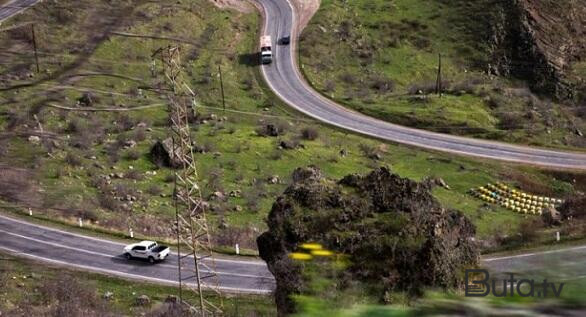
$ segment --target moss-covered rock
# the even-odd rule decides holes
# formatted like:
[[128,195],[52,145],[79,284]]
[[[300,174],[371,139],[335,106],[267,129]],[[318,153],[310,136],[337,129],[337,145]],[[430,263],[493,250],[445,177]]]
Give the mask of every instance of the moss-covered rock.
[[292,183],[274,204],[267,220],[269,230],[257,239],[260,255],[267,263],[277,282],[276,300],[280,314],[292,313],[296,308],[288,295],[301,293],[305,286],[301,276],[302,268],[287,257],[289,253],[295,251],[300,243],[315,241],[322,243],[326,247],[349,256],[351,263],[347,269],[348,276],[363,282],[373,284],[383,293],[388,290],[401,290],[417,296],[424,286],[451,288],[462,286],[462,268],[477,265],[478,251],[473,241],[475,226],[458,211],[445,210],[431,194],[432,182],[420,183],[397,176],[387,168],[379,168],[367,175],[349,175],[337,182],[324,178],[319,169],[311,167],[294,170]]

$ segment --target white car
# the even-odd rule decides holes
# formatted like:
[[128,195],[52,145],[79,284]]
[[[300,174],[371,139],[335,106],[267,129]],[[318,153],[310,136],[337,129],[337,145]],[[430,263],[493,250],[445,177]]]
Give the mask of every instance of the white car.
[[170,250],[168,246],[159,245],[154,241],[144,241],[137,243],[128,245],[124,249],[124,256],[128,259],[136,258],[147,259],[151,263],[164,260],[169,254]]

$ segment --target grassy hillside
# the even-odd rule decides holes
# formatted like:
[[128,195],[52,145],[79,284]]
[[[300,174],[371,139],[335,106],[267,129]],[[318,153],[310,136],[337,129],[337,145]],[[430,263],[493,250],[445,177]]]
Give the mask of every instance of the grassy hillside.
[[[438,188],[434,193],[447,207],[460,209],[473,219],[481,237],[515,232],[519,224],[529,218],[487,205],[464,194],[468,189],[500,180],[516,185],[530,192],[562,197],[573,192],[576,186],[573,174],[556,175],[528,167],[451,156],[381,142],[327,127],[294,112],[283,105],[263,85],[256,67],[250,66],[257,39],[259,16],[253,11],[220,10],[205,0],[177,1],[169,4],[126,0],[114,5],[108,1],[47,0],[2,25],[6,27],[34,20],[42,73],[35,73],[30,29],[22,28],[0,34],[2,63],[0,67],[0,180],[0,196],[3,205],[26,211],[29,207],[48,218],[64,220],[74,223],[79,216],[94,226],[126,232],[129,227],[147,236],[168,237],[174,213],[171,199],[173,170],[154,165],[148,152],[156,141],[168,135],[166,95],[157,89],[163,80],[160,63],[156,59],[153,69],[151,55],[159,48],[179,41],[182,46],[183,64],[189,83],[197,93],[199,115],[193,126],[193,138],[203,153],[195,154],[204,196],[210,203],[209,213],[214,237],[218,245],[231,246],[238,242],[242,248],[255,249],[255,237],[267,227],[264,221],[272,203],[288,184],[291,171],[298,166],[317,165],[330,177],[337,178],[356,172],[363,173],[378,165],[389,165],[399,175],[419,180],[429,176],[443,178],[452,190]],[[218,66],[222,68],[226,97],[226,111],[222,110]],[[264,136],[269,123],[283,131],[276,137]],[[490,119],[488,112],[468,114],[462,109],[462,116],[475,115],[481,121]],[[214,192],[224,193],[224,199],[211,198]],[[433,54],[429,52],[427,66],[432,67]],[[324,8],[335,4],[325,0]],[[465,96],[471,100],[479,100],[474,96]],[[462,108],[467,105],[459,98]],[[96,108],[106,111],[89,111]]]
[[[523,83],[488,75],[491,56],[488,52],[488,12],[489,0],[461,1],[436,0],[427,1],[394,0],[352,1],[324,0],[319,10],[301,36],[300,61],[305,75],[310,83],[324,95],[363,113],[393,122],[434,131],[543,146],[583,148],[585,140],[576,132],[586,130],[586,122],[576,108],[566,107],[536,96]],[[440,54],[442,59],[443,98],[434,95]]]

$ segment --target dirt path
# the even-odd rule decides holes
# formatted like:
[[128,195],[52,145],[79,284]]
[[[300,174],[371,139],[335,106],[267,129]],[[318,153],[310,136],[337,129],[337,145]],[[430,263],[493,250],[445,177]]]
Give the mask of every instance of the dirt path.
[[298,13],[299,17],[299,33],[306,27],[310,20],[319,8],[320,4],[320,0],[290,0],[295,7]]
[[248,2],[240,0],[210,0],[213,4],[220,8],[224,9],[225,8],[230,8],[238,11],[244,13],[249,13],[253,11],[254,9]]

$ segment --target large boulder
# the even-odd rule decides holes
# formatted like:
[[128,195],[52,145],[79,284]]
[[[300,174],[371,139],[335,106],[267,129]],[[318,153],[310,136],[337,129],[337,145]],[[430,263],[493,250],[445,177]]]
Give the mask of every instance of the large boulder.
[[150,153],[151,159],[157,166],[162,167],[180,168],[184,165],[181,161],[176,153],[179,153],[179,148],[176,144],[174,148],[174,144],[173,141],[170,137],[164,140],[160,140],[155,143],[151,149]]
[[277,286],[275,296],[280,316],[296,311],[290,295],[302,293],[305,286],[302,276],[302,266],[290,259],[287,254],[295,251],[300,243],[312,241],[320,242],[329,249],[348,255],[351,263],[345,271],[353,279],[381,287],[383,291],[401,290],[417,296],[424,286],[451,288],[463,286],[461,271],[466,267],[477,265],[479,254],[473,239],[475,227],[461,212],[444,209],[430,193],[431,185],[399,177],[386,168],[380,168],[367,175],[349,175],[337,182],[324,178],[320,170],[314,167],[296,169],[292,178],[293,182],[275,202],[267,220],[269,230],[257,239],[260,254],[275,277]]

